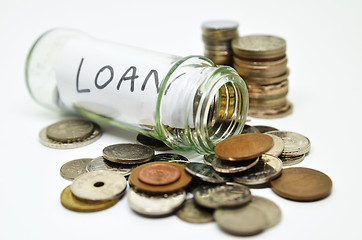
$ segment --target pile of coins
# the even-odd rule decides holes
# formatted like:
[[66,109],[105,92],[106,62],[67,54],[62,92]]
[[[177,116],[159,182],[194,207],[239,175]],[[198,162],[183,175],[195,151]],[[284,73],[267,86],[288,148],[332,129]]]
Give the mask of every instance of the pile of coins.
[[287,100],[289,71],[287,67],[286,46],[286,41],[280,37],[267,35],[251,35],[247,36],[240,36],[232,41],[233,59],[233,66],[246,82],[249,93],[249,116],[261,118],[274,118],[286,116],[292,112],[292,104]]
[[[303,135],[266,126],[252,126],[246,125],[242,134],[225,139],[216,146],[214,155],[204,156],[204,163],[196,162],[191,162],[184,156],[172,153],[165,153],[155,154],[155,151],[169,150],[162,142],[142,135],[137,136],[138,143],[126,143],[110,145],[104,148],[102,156],[91,159],[87,158],[73,160],[66,163],[60,168],[60,173],[63,178],[74,181],[61,192],[61,202],[64,207],[70,210],[80,212],[91,212],[103,210],[114,205],[127,193],[127,198],[130,208],[135,212],[145,216],[158,217],[167,216],[174,214],[183,221],[194,223],[206,223],[215,221],[223,231],[236,235],[254,235],[274,226],[280,222],[282,214],[280,208],[273,202],[265,198],[252,195],[250,188],[271,187],[275,193],[284,198],[296,201],[315,201],[326,197],[331,193],[332,182],[328,176],[314,169],[293,167],[283,169],[283,166],[296,164],[300,162],[300,157],[306,155],[310,148],[310,141]],[[127,179],[130,187],[127,191]]]
[[212,60],[215,64],[220,65],[232,65],[233,59],[233,55],[231,46],[231,42],[234,38],[238,36],[238,32],[237,29],[239,24],[237,22],[224,20],[217,20],[215,21],[207,21],[202,24],[202,37],[204,44],[205,49],[204,50],[204,55]]

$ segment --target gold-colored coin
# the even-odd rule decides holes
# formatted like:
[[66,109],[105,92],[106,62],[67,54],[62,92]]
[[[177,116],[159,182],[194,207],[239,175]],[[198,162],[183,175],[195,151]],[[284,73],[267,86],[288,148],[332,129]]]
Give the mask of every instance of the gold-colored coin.
[[95,126],[94,125],[91,121],[89,121],[81,119],[67,119],[69,120],[65,120],[57,122],[51,125],[46,128],[46,133],[47,137],[55,141],[68,143],[78,141],[85,139],[90,136],[93,132]]
[[263,109],[250,107],[248,111],[248,115],[252,117],[259,118],[271,119],[275,118],[279,118],[287,116],[291,114],[293,110],[293,106],[288,100],[285,105],[281,107],[277,108],[267,108]]
[[84,201],[77,198],[73,195],[70,189],[70,185],[67,187],[62,191],[60,199],[61,199],[61,204],[66,208],[72,211],[81,212],[91,212],[100,211],[111,207],[116,204],[119,200],[118,198],[113,200],[105,201]]
[[270,61],[249,61],[240,59],[234,56],[233,60],[234,64],[234,68],[237,70],[240,75],[244,77],[255,78],[261,77],[263,78],[265,77],[270,78],[277,77],[285,73],[287,69],[287,58],[285,57],[281,59]]

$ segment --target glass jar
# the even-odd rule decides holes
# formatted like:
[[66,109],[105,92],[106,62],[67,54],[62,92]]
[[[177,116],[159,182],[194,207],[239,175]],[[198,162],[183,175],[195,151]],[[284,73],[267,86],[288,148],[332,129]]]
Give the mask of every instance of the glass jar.
[[94,38],[76,30],[66,29],[53,29],[41,35],[31,48],[27,58],[25,75],[27,87],[34,100],[45,107],[58,110],[75,112],[90,119],[105,122],[121,128],[141,133],[161,140],[173,149],[182,150],[188,150],[193,149],[202,154],[213,153],[214,146],[222,140],[230,136],[241,133],[246,119],[248,107],[248,95],[247,88],[243,80],[233,68],[226,66],[217,66],[210,60],[202,56],[196,56],[180,57],[114,43]]

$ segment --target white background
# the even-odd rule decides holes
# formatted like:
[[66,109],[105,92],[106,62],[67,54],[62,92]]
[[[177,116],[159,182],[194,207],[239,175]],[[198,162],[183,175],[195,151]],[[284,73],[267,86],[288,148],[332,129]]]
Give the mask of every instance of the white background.
[[198,225],[184,222],[173,216],[165,218],[152,219],[139,216],[130,209],[126,197],[110,209],[95,213],[76,213],[63,208],[60,202],[60,192],[71,183],[60,177],[59,169],[65,162],[78,158],[100,156],[104,147],[114,143],[135,141],[135,134],[104,126],[104,135],[95,143],[85,147],[71,150],[59,150],[46,148],[38,142],[38,133],[42,128],[56,121],[69,117],[43,108],[35,103],[27,92],[24,76],[24,66],[27,53],[35,39],[46,30],[56,27],[69,27],[82,30],[94,36],[118,42],[182,56],[204,53],[200,27],[202,22],[211,19],[230,19],[240,22],[239,31],[241,35],[260,33],[281,36],[287,40],[288,67],[291,71],[288,98],[294,105],[294,113],[286,118],[269,120],[251,119],[250,125],[263,124],[303,134],[311,140],[311,152],[299,166],[314,168],[328,174],[334,182],[332,194],[324,200],[308,203],[293,202],[279,197],[269,189],[252,190],[253,194],[269,198],[279,205],[283,214],[282,220],[277,226],[249,239],[360,239],[362,223],[361,218],[361,121],[362,15],[362,1],[231,1],[227,0],[219,1],[109,1],[70,1],[0,0],[0,104],[1,109],[0,140],[1,155],[0,188],[0,239],[127,239],[235,239],[243,237],[235,237],[221,231],[215,223]]

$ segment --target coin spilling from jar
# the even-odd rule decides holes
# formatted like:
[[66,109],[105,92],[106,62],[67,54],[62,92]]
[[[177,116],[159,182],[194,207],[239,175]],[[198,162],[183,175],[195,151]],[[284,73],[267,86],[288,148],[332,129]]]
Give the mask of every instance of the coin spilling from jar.
[[[271,126],[252,126],[246,125],[244,132],[239,135],[228,138],[216,145],[214,154],[204,156],[204,163],[191,161],[184,156],[174,153],[155,153],[155,139],[141,143],[125,143],[106,146],[100,155],[94,158],[87,158],[71,160],[62,165],[60,169],[60,175],[64,178],[73,182],[65,187],[60,196],[61,203],[67,209],[78,212],[91,212],[103,210],[112,207],[125,195],[131,209],[140,215],[156,217],[175,215],[181,220],[192,223],[207,223],[215,221],[222,231],[235,235],[255,235],[276,225],[281,221],[282,215],[281,209],[273,202],[261,196],[252,195],[252,188],[271,188],[277,195],[287,199],[300,202],[321,200],[329,195],[332,189],[332,181],[326,174],[313,169],[297,167],[285,167],[301,163],[310,150],[311,146],[309,139],[301,134],[289,131],[281,131]],[[80,134],[70,134],[53,127],[51,135],[58,136],[57,144],[71,144],[69,139],[74,139],[74,135],[86,137],[85,130]],[[67,124],[77,124],[71,122],[79,120],[67,120]],[[145,138],[138,135],[137,139]],[[146,146],[149,141],[151,146]]]

